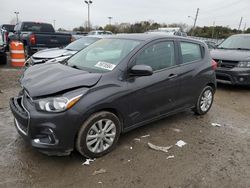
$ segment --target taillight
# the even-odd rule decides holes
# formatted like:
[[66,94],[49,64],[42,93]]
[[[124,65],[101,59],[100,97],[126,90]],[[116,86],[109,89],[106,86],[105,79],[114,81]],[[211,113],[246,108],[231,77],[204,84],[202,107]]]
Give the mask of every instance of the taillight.
[[212,60],[211,65],[212,65],[212,69],[215,70],[218,68],[218,65],[216,61],[214,60]]
[[31,34],[29,38],[31,44],[34,45],[36,44],[36,38],[34,34]]

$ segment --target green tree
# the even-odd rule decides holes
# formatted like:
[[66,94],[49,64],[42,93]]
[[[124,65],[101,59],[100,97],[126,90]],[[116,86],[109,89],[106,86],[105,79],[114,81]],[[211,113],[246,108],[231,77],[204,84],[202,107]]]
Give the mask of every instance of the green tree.
[[250,33],[250,28],[249,28],[244,32],[246,33]]

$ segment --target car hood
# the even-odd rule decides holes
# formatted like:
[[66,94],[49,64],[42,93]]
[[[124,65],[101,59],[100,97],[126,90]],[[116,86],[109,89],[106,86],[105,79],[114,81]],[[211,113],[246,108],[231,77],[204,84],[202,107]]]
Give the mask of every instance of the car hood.
[[219,49],[215,49],[210,51],[212,58],[217,60],[221,60],[238,61],[250,61],[250,50],[231,50]]
[[59,63],[48,63],[30,67],[25,71],[23,76],[20,81],[22,86],[29,94],[33,98],[51,95],[64,92],[78,88],[83,87],[91,87],[98,83],[101,77],[101,74],[93,73],[89,73],[85,71],[76,69]]
[[46,59],[50,59],[59,57],[64,56],[69,56],[73,55],[78,51],[72,51],[65,49],[55,48],[51,48],[53,49],[47,49],[40,51],[39,51],[33,55],[34,58],[43,59],[43,58]]

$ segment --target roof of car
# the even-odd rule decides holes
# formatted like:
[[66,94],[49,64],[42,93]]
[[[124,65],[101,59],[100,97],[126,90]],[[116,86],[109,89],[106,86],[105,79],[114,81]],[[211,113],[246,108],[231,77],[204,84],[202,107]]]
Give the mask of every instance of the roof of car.
[[83,37],[88,38],[96,38],[101,39],[110,37],[110,34],[109,36],[107,35],[87,35]]
[[163,38],[169,39],[174,38],[183,39],[187,39],[193,41],[197,41],[195,42],[199,41],[188,37],[184,37],[172,35],[160,34],[138,33],[140,34],[119,34],[111,36],[109,37],[111,38],[128,39],[134,40],[149,41],[160,39],[165,39]]

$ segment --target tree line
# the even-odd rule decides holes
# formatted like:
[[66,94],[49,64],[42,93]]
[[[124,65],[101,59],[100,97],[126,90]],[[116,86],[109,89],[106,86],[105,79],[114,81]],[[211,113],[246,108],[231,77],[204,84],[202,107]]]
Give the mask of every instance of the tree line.
[[[133,24],[127,23],[113,24],[111,25],[109,24],[104,27],[100,27],[96,26],[91,28],[91,30],[105,30],[110,31],[114,33],[142,33],[164,27],[179,27],[182,32],[186,32],[190,36],[192,32],[192,27],[184,23],[162,24],[156,22],[150,21],[141,21],[143,22],[138,22]],[[221,39],[226,38],[234,34],[243,33],[250,33],[250,28],[244,31],[222,26],[206,26],[202,27],[196,27],[193,33],[194,36],[199,37],[212,38]],[[83,32],[87,32],[89,29],[86,27],[81,26],[73,29],[73,31]]]

